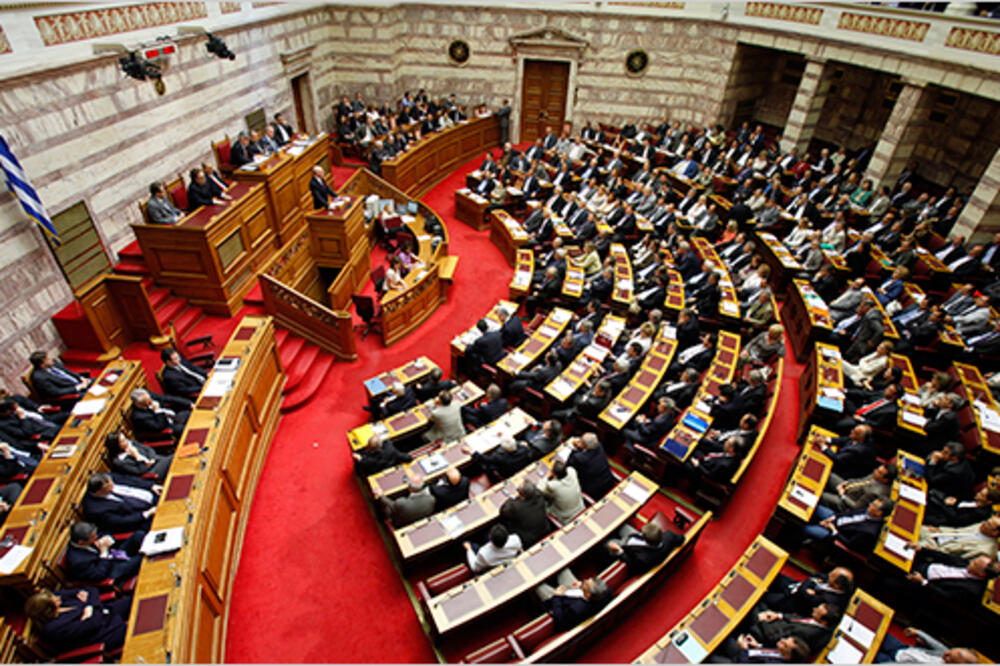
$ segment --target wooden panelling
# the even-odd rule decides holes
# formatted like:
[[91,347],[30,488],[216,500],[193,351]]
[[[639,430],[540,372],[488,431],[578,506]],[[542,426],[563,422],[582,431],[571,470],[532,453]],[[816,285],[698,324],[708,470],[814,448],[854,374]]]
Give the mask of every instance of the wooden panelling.
[[382,323],[384,344],[388,346],[402,339],[430,317],[440,303],[440,293],[438,267],[436,263],[428,269],[426,275],[396,298],[383,302],[382,307]]
[[357,354],[351,316],[348,312],[331,310],[291,288],[265,275],[261,275],[259,279],[262,289],[265,310],[274,317],[279,324],[343,360],[356,360]]

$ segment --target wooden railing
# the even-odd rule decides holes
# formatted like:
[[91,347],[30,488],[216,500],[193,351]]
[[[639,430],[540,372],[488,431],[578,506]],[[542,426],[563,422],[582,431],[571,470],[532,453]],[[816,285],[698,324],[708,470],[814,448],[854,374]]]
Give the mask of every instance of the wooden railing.
[[351,316],[348,312],[331,310],[292,288],[265,274],[261,274],[259,278],[266,311],[275,318],[275,322],[323,349],[332,353],[340,360],[357,360],[357,350],[355,342]]

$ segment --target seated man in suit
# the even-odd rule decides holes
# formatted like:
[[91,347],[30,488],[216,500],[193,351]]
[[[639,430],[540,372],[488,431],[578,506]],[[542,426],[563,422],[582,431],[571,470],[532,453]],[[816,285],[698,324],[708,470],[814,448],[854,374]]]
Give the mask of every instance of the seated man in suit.
[[23,450],[31,452],[41,452],[39,445],[49,442],[56,437],[59,431],[59,425],[45,419],[42,415],[25,409],[11,397],[0,398],[0,438]]
[[232,196],[226,191],[232,184],[223,180],[220,175],[216,172],[214,165],[210,162],[202,162],[201,167],[204,173],[213,197],[223,200],[232,200]]
[[969,607],[980,602],[987,583],[1000,575],[1000,564],[994,559],[984,556],[968,559],[932,550],[919,550],[915,556],[912,571],[905,577],[909,584],[903,590],[913,608],[934,608],[934,602],[941,601]]
[[506,500],[501,506],[499,512],[500,520],[510,532],[517,534],[520,538],[524,548],[529,548],[549,534],[552,528],[547,516],[545,498],[534,483],[526,480],[518,487],[517,495]]
[[28,378],[34,391],[41,400],[47,402],[54,402],[65,396],[86,391],[90,387],[91,380],[81,375],[68,370],[50,353],[43,351],[34,351],[29,358],[32,368]]
[[9,443],[0,441],[0,477],[9,479],[22,474],[29,476],[33,473],[38,464],[39,460],[28,453],[10,445]]
[[595,577],[579,581],[569,569],[562,569],[557,578],[559,584],[556,588],[544,583],[535,588],[535,592],[553,619],[556,632],[567,631],[597,612],[609,601],[612,595],[607,585],[602,579]]
[[866,556],[871,553],[881,532],[883,522],[893,511],[895,504],[891,499],[874,499],[866,508],[853,510],[838,514],[822,505],[816,507],[812,522],[802,528],[803,540],[827,542],[833,539],[859,555]]
[[466,348],[463,358],[466,376],[478,376],[482,363],[495,366],[504,356],[503,336],[501,330],[490,330],[489,325],[485,319],[480,319],[477,323],[477,328],[481,334]]
[[414,389],[399,382],[394,382],[390,388],[389,394],[379,403],[370,407],[366,406],[362,407],[371,411],[373,419],[384,419],[413,407],[417,406],[417,398]]
[[452,467],[448,469],[444,476],[430,486],[430,491],[435,499],[435,511],[439,512],[461,503],[469,498],[469,492],[470,480],[456,468]]
[[159,455],[150,447],[128,438],[124,432],[118,431],[107,434],[105,438],[106,457],[108,465],[112,471],[127,477],[141,477],[145,475],[152,475],[160,484],[165,480],[173,459],[173,455]]
[[740,353],[737,368],[741,367],[747,363],[751,363],[755,365],[763,365],[768,364],[785,354],[784,331],[782,324],[773,324],[766,330],[759,333],[744,346]]
[[87,485],[87,491],[82,501],[82,512],[87,521],[94,523],[103,531],[114,533],[136,530],[148,530],[158,502],[161,488],[148,480],[105,473],[96,473],[91,476]]
[[388,438],[384,440],[376,433],[370,437],[365,447],[356,451],[352,454],[355,472],[363,476],[370,476],[400,463],[412,461],[411,456],[398,450]]
[[872,500],[891,497],[893,482],[898,476],[898,467],[893,464],[881,464],[873,470],[870,474],[846,480],[841,476],[835,473],[831,473],[820,501],[824,505],[837,512],[841,512],[866,507]]
[[670,553],[684,543],[684,536],[671,531],[665,531],[656,523],[649,521],[639,531],[627,523],[619,529],[617,538],[607,542],[606,547],[610,554],[626,564],[630,576],[642,575],[665,560]]
[[506,310],[502,310],[498,313],[504,322],[501,331],[502,339],[504,347],[516,347],[522,343],[526,337],[521,319],[516,312],[509,314]]
[[566,409],[553,411],[552,415],[562,422],[572,423],[579,419],[596,420],[601,412],[610,402],[613,396],[611,382],[601,379],[593,384],[584,394],[575,396],[571,406]]
[[294,136],[294,131],[291,125],[286,122],[283,114],[279,112],[274,115],[274,119],[272,126],[274,129],[274,137],[279,146],[284,146],[290,142]]
[[138,551],[147,532],[140,530],[136,531],[127,539],[117,543],[112,535],[99,535],[97,526],[90,522],[78,521],[71,527],[69,544],[66,551],[66,572],[68,580],[79,582],[99,583],[107,579],[113,579],[115,585],[119,587],[137,575],[144,557]]
[[692,402],[700,386],[700,379],[698,370],[690,368],[683,371],[678,381],[661,383],[654,392],[653,398],[667,397],[671,398],[679,411],[687,408]]
[[542,423],[541,427],[536,430],[529,430],[521,437],[529,446],[533,458],[537,459],[546,455],[558,447],[562,441],[563,429],[562,422],[556,418],[551,418]]
[[925,471],[925,476],[929,489],[937,490],[956,497],[964,499],[972,496],[975,474],[970,463],[966,457],[965,449],[963,445],[957,442],[947,442],[942,449],[935,451],[930,455]]
[[879,430],[890,431],[895,427],[897,420],[898,406],[897,402],[903,392],[900,385],[894,383],[887,386],[880,397],[856,408],[849,400],[844,403],[846,413],[851,415],[838,420],[833,429],[838,432],[843,432],[851,430],[858,425],[868,425]]
[[425,485],[422,476],[406,473],[406,478],[408,489],[408,494],[399,498],[388,498],[376,493],[374,499],[380,503],[386,516],[395,528],[403,527],[434,513],[436,502],[430,491]]
[[616,484],[617,480],[612,472],[605,452],[596,434],[591,431],[570,441],[574,450],[567,459],[567,464],[575,468],[578,473],[582,490],[595,501],[607,494]]
[[452,379],[443,379],[443,371],[437,367],[433,367],[425,379],[416,383],[415,390],[417,401],[424,402],[431,399],[444,390],[450,390],[458,386]]
[[462,544],[466,551],[468,565],[474,575],[488,570],[500,564],[512,560],[523,551],[521,539],[517,534],[512,534],[501,524],[494,524],[489,533],[489,540],[483,545],[478,547],[467,541]]
[[188,212],[192,212],[198,208],[203,206],[218,205],[225,203],[225,199],[221,196],[216,196],[216,186],[209,182],[205,173],[201,168],[193,168],[189,173],[189,177],[190,181],[187,188],[188,202]]
[[313,168],[313,175],[310,180],[309,186],[313,199],[313,206],[315,210],[327,208],[331,201],[337,197],[336,192],[326,183],[324,170],[318,165]]
[[161,359],[164,364],[161,374],[161,381],[162,387],[166,394],[173,396],[189,399],[200,394],[207,377],[205,370],[196,366],[185,359],[173,348],[168,347],[161,350]]
[[800,615],[793,613],[785,613],[764,608],[761,604],[751,611],[751,623],[749,632],[761,645],[776,645],[781,638],[792,636],[805,641],[809,646],[810,652],[817,652],[829,640],[834,628],[839,621],[842,609],[831,604],[821,603],[814,607],[809,615]]
[[10,510],[16,502],[23,488],[22,484],[16,483],[8,483],[0,487],[0,526],[2,526]]
[[114,601],[102,603],[99,591],[92,587],[51,591],[43,589],[29,597],[24,606],[25,615],[31,619],[41,639],[59,653],[99,643],[110,653],[123,647],[128,627],[128,619],[132,603],[132,595],[126,595]]
[[486,390],[484,399],[475,405],[465,405],[461,407],[462,420],[467,428],[475,429],[486,425],[497,419],[507,411],[508,405],[507,401],[502,395],[501,388],[492,382]]
[[671,429],[675,422],[678,414],[678,409],[674,400],[667,396],[663,396],[657,399],[656,414],[652,419],[644,414],[638,414],[630,427],[626,427],[623,431],[626,449],[630,452],[634,452],[634,444],[651,445],[656,443]]
[[927,501],[924,518],[924,525],[960,527],[985,520],[993,514],[993,506],[1000,503],[1000,489],[983,486],[975,495],[972,500],[961,500],[954,496],[949,496],[937,489],[930,490],[927,495]]
[[555,350],[551,350],[546,353],[542,363],[535,365],[532,369],[518,372],[508,386],[508,395],[517,395],[529,387],[539,391],[544,390],[545,386],[559,375],[562,369],[562,365],[558,359],[558,355]]
[[245,131],[241,131],[238,136],[236,142],[232,144],[230,152],[230,163],[235,167],[239,167],[251,162],[256,155],[260,154],[260,149],[255,143],[251,142],[249,134]]
[[697,453],[685,463],[685,467],[690,470],[699,472],[707,478],[714,481],[721,482],[729,481],[733,475],[739,468],[741,462],[750,448],[745,438],[739,435],[734,435],[724,439],[722,451],[705,450]]
[[547,511],[562,525],[566,525],[585,508],[582,498],[582,492],[576,470],[567,466],[562,460],[557,460],[547,476],[541,483],[539,488],[546,500]]
[[464,436],[465,430],[462,421],[461,405],[454,400],[450,391],[442,391],[435,399],[429,417],[431,428],[422,435],[425,442],[433,442],[439,440],[450,442],[460,439]]
[[799,637],[789,635],[779,639],[773,647],[764,646],[750,634],[741,634],[735,638],[731,636],[724,641],[711,658],[715,660],[737,663],[807,663],[811,651],[807,642]]
[[992,516],[980,522],[958,527],[935,527],[927,525],[922,525],[917,546],[924,549],[934,550],[970,559],[983,555],[995,560],[997,555],[997,539],[1000,534],[1000,516]]
[[874,663],[946,663],[950,664],[969,663],[979,663],[979,658],[972,649],[960,647],[950,648],[925,632],[911,626],[903,629],[904,635],[917,638],[917,646],[912,646],[901,641],[891,634],[887,632],[874,659]]
[[818,435],[813,439],[814,443],[820,447],[823,454],[833,462],[833,473],[842,479],[862,477],[870,473],[875,467],[877,460],[877,452],[872,441],[872,427],[865,425],[855,425],[847,436],[832,438],[823,437]]
[[151,196],[147,203],[146,210],[149,223],[169,225],[176,224],[183,216],[183,212],[176,208],[168,199],[166,190],[163,184],[157,181],[152,183],[149,188]]
[[129,416],[133,429],[136,433],[157,433],[168,430],[175,439],[180,437],[189,418],[192,401],[181,398],[154,394],[144,389],[136,389],[131,393],[132,405]]
[[473,460],[487,473],[500,478],[508,478],[530,463],[534,457],[533,453],[529,445],[519,443],[511,437],[505,437],[494,450],[480,453],[463,444],[461,450],[464,454],[471,455]]
[[809,616],[817,605],[824,603],[841,608],[845,608],[854,590],[854,576],[852,571],[845,567],[836,567],[828,573],[817,573],[800,581],[780,573],[769,587],[767,592],[762,598],[762,603],[769,609],[786,613],[795,613],[801,616]]

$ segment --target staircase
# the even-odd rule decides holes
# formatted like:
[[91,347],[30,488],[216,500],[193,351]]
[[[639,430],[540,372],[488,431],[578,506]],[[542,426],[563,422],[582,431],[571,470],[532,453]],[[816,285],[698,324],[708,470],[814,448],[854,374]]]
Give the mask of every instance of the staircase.
[[324,381],[335,361],[333,354],[323,351],[317,346],[283,328],[277,328],[275,336],[280,357],[287,376],[286,383],[283,392],[284,397],[281,409],[283,413],[294,411],[308,403],[316,394]]
[[119,261],[113,268],[113,272],[120,274],[147,277],[151,274],[137,241],[134,241],[119,251]]

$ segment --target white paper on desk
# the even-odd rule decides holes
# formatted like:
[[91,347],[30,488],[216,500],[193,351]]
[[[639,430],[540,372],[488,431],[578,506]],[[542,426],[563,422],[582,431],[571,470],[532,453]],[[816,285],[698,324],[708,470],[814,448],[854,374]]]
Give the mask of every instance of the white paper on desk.
[[108,388],[100,384],[94,384],[89,388],[88,394],[95,396],[100,396],[107,392]]
[[925,426],[927,419],[921,415],[909,410],[903,410],[902,417],[903,422],[921,428]]
[[90,416],[100,413],[106,404],[107,400],[103,398],[99,398],[97,399],[83,400],[75,404],[72,410],[72,414],[78,416]]
[[485,437],[480,434],[473,434],[468,436],[467,436],[463,442],[472,451],[482,454],[487,452],[494,448],[494,444],[491,438]]
[[676,637],[673,642],[674,646],[685,656],[689,663],[696,664],[700,663],[709,655],[700,642],[689,632],[686,632]]
[[845,396],[844,390],[832,387],[824,387],[821,391],[822,395],[829,398],[836,400],[843,400]]
[[561,378],[554,383],[553,388],[555,391],[561,395],[566,396],[570,394],[574,391],[574,387],[568,382],[565,379]]
[[419,463],[425,475],[432,474],[444,468],[448,467],[448,462],[440,452],[437,452],[420,459]]
[[32,551],[32,547],[20,545],[13,545],[4,555],[0,560],[0,574],[7,575],[11,574],[24,560]]
[[841,358],[841,353],[840,355],[839,349],[832,347],[820,347],[822,356],[826,358],[839,359]]
[[[498,321],[491,319],[486,319],[487,328],[489,331],[493,331],[500,330],[502,324]],[[479,329],[475,329],[471,332],[477,333]]]
[[702,413],[707,415],[711,413],[711,407],[706,403],[702,400],[698,400],[694,406],[696,410],[700,411]]
[[386,426],[383,422],[377,422],[372,425],[372,429],[373,433],[377,434],[382,437],[388,434],[388,430]]
[[296,156],[300,155],[305,151],[305,146],[296,145],[286,148],[285,150],[289,155]]
[[923,506],[926,502],[926,493],[919,489],[906,483],[899,483],[899,497]]
[[630,280],[622,279],[617,282],[617,288],[625,290],[631,290],[633,287],[633,282]]
[[523,354],[519,352],[512,352],[508,357],[508,363],[519,367],[527,364],[528,358]]
[[558,330],[548,325],[543,325],[538,329],[538,333],[542,336],[546,338],[553,338],[557,336],[559,332]]
[[451,537],[454,538],[460,535],[464,532],[464,524],[458,516],[454,513],[449,513],[441,518],[440,524]]
[[663,327],[663,334],[665,338],[672,340],[676,340],[676,328],[668,324]]
[[417,238],[419,242],[423,242],[430,241],[432,237],[428,234],[422,234],[417,236]]
[[727,301],[722,301],[721,305],[723,311],[729,314],[735,315],[739,314],[739,308],[737,304],[732,301],[726,300]]
[[884,549],[907,561],[912,561],[915,551],[912,544],[898,536],[888,531],[884,543]]
[[978,413],[980,422],[983,428],[992,432],[1000,433],[1000,415],[992,407],[978,400],[974,403]]
[[796,483],[791,489],[790,496],[802,502],[811,508],[815,507],[819,500],[819,496],[815,493],[810,491],[801,485]]
[[838,639],[835,645],[826,656],[828,662],[834,664],[860,664],[865,654],[846,640]]
[[642,486],[635,482],[630,482],[624,489],[623,493],[638,503],[644,503],[649,496],[648,491]]
[[458,192],[465,194],[467,194],[470,192],[469,188],[465,187],[458,189]]
[[563,310],[556,310],[551,313],[550,317],[553,321],[560,324],[566,322],[571,316],[570,312]]
[[566,462],[570,456],[573,450],[571,446],[567,445],[563,445],[557,452],[555,456],[555,460],[559,461]]
[[840,627],[841,631],[849,636],[860,645],[867,648],[871,646],[875,638],[875,633],[870,629],[851,617],[846,616],[841,620]]
[[915,395],[911,393],[904,393],[901,399],[903,403],[909,404],[915,406],[920,406],[920,399]]
[[610,410],[611,414],[620,421],[628,421],[632,415],[632,410],[629,408],[617,402]]

